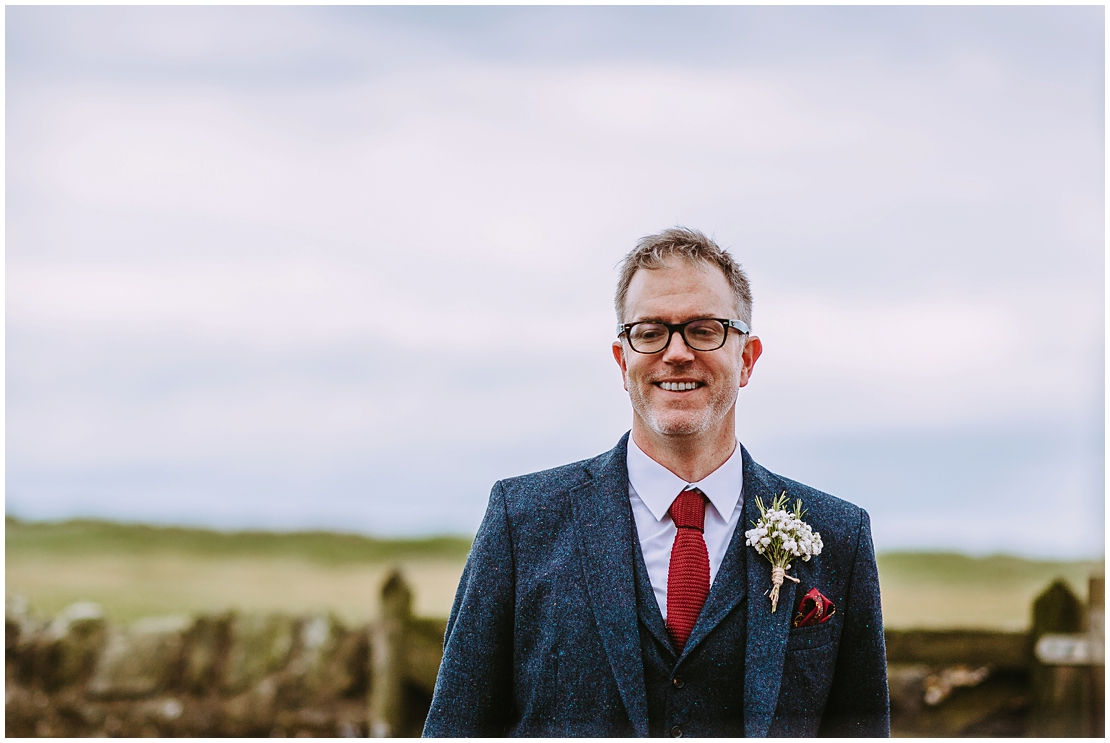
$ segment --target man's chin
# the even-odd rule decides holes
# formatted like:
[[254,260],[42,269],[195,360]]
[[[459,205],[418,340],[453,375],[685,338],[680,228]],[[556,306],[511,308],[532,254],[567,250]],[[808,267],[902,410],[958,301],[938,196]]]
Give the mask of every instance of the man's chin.
[[668,416],[650,417],[645,421],[656,434],[662,436],[690,436],[702,433],[709,429],[710,423],[705,416],[682,416],[670,415]]

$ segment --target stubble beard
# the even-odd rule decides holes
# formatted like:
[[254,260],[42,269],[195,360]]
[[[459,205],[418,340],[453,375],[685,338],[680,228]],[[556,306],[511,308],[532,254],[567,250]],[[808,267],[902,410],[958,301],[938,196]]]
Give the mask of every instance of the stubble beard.
[[656,389],[649,379],[638,383],[628,380],[629,395],[632,406],[637,415],[652,431],[661,436],[692,436],[708,432],[716,425],[732,410],[738,396],[738,384],[734,390],[730,384],[721,385],[719,380],[706,379],[706,387],[714,392],[708,403],[699,408],[691,409],[672,408],[650,402],[650,394]]

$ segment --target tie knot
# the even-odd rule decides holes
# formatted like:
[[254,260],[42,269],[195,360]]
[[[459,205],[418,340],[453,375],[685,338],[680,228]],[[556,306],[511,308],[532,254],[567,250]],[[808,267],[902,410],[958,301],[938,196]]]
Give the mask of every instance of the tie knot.
[[706,500],[704,495],[699,489],[689,489],[681,492],[672,504],[669,510],[672,519],[677,528],[690,528],[704,531],[705,504]]

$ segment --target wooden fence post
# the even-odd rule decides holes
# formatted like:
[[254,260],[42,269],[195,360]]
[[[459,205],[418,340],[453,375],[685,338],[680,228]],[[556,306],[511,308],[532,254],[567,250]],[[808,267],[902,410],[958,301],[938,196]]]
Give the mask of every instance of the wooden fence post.
[[1064,652],[1059,659],[1046,657],[1041,639],[1046,635],[1045,642],[1059,636],[1066,643],[1066,635],[1073,635],[1083,629],[1085,611],[1079,600],[1064,581],[1058,579],[1034,600],[1030,641],[1036,650],[1031,668],[1032,702],[1029,735],[1036,737],[1083,737],[1087,732],[1084,712],[1087,705],[1088,668],[1067,662]]
[[380,617],[371,627],[371,687],[369,707],[369,737],[394,737],[405,735],[404,682],[406,675],[406,641],[407,627],[411,620],[412,592],[399,571],[392,571],[382,588]]
[[1105,736],[1104,654],[1105,634],[1105,579],[1103,574],[1089,578],[1087,629],[1091,664],[1089,668],[1089,714],[1089,736],[1101,738]]

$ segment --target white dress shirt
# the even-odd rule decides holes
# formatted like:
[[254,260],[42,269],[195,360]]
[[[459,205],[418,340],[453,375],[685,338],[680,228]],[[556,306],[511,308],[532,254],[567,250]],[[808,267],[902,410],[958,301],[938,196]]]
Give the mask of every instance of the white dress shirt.
[[742,459],[739,443],[728,460],[717,469],[697,483],[688,483],[648,456],[637,446],[630,434],[627,449],[627,466],[629,478],[629,495],[638,537],[653,590],[665,622],[667,614],[667,586],[671,551],[677,530],[668,512],[673,502],[684,489],[696,487],[707,496],[709,503],[705,509],[704,536],[709,558],[711,587],[741,517],[743,480]]

